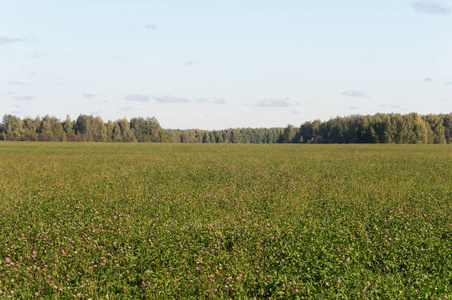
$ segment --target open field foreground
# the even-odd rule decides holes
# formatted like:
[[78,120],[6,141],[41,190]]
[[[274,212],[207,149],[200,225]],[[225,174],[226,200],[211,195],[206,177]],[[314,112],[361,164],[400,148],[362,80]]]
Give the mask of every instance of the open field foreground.
[[452,298],[452,148],[448,145],[308,145],[173,144],[18,143],[0,143],[0,298],[23,299],[33,298],[62,299],[74,298],[113,299],[135,298],[192,299],[323,299],[403,298],[438,299]]

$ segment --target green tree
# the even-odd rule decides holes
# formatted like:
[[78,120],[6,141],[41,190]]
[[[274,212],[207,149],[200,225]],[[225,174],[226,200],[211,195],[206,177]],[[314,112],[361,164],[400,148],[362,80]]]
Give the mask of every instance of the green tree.
[[295,137],[297,134],[297,132],[294,126],[289,124],[284,130],[281,140],[281,143],[291,143],[294,141]]
[[117,121],[117,122],[121,130],[122,142],[136,142],[136,138],[133,132],[130,127],[130,124],[127,119],[124,118]]
[[92,122],[91,122],[93,118],[92,116],[85,115],[81,114],[83,115],[79,115],[76,121],[76,127],[75,125],[76,130],[76,134],[80,135],[81,139],[86,142],[90,142],[94,141],[93,131],[92,126]]
[[241,143],[242,141],[242,135],[239,129],[233,129],[231,132],[231,142],[234,143]]
[[72,142],[81,141],[81,138],[78,134],[77,136],[74,129],[72,129],[76,126],[76,122],[73,122],[70,117],[70,115],[67,115],[66,118],[65,122],[63,124],[63,128],[66,134],[66,141]]
[[15,116],[9,114],[5,115],[4,115],[3,119],[4,129],[4,140],[13,141],[20,141],[24,139],[24,136],[25,130],[23,121],[19,118]]
[[444,131],[444,135],[447,143],[452,143],[452,113],[446,115],[442,115],[443,121]]
[[24,124],[24,139],[28,141],[38,141],[38,132],[37,134],[41,122],[38,116],[34,119],[28,117],[23,120]]
[[58,141],[63,142],[61,141],[66,141],[66,135],[64,131],[63,126],[59,119],[58,119],[55,117],[51,117],[50,119],[52,136],[55,141]]
[[98,142],[106,142],[107,140],[107,129],[101,117],[99,116],[98,116],[91,119],[91,127],[93,139],[93,141]]
[[439,144],[443,144],[447,142],[446,139],[446,129],[443,124],[443,119],[438,115],[428,114],[430,115],[428,115],[424,117],[425,121],[428,125],[430,130],[429,131],[430,135],[429,139],[429,143]]

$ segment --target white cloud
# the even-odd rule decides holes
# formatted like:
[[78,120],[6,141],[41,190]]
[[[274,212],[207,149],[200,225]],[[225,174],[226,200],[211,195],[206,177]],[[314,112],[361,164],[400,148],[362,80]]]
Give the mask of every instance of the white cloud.
[[150,97],[147,95],[137,94],[131,95],[133,94],[129,94],[125,96],[125,100],[130,101],[144,102],[148,102],[150,101]]
[[347,90],[342,93],[342,95],[349,97],[355,97],[364,98],[368,98],[368,95],[365,93],[361,91],[355,90]]
[[171,95],[167,95],[162,97],[152,96],[152,97],[156,102],[161,103],[188,103],[191,101],[187,98],[183,97],[176,97]]
[[28,83],[17,81],[11,81],[7,83],[10,85],[25,85]]
[[218,98],[212,101],[214,102],[211,103],[216,104],[226,104],[226,100],[222,98]]
[[9,44],[19,42],[23,41],[20,39],[5,37],[0,37],[0,45]]
[[193,100],[197,103],[215,104],[226,104],[226,100],[222,98],[216,98],[212,99],[204,98],[197,98]]
[[420,1],[412,3],[412,6],[416,12],[430,14],[439,14],[443,15],[448,14],[452,11],[450,9],[441,5],[436,2],[432,1]]
[[26,101],[36,99],[33,96],[29,95],[23,95],[19,96],[14,96],[14,99],[18,101]]
[[147,24],[143,26],[146,28],[144,29],[155,30],[157,29],[157,26],[154,24]]
[[205,98],[198,98],[194,100],[196,101],[194,102],[199,103],[209,103],[209,100]]
[[97,96],[97,94],[85,93],[83,93],[83,97],[88,98],[92,98]]
[[191,60],[189,61],[187,61],[183,63],[184,68],[185,67],[189,67],[195,65],[195,62]]
[[43,53],[35,52],[29,55],[29,56],[33,58],[38,58],[47,56]]
[[256,106],[263,107],[284,107],[292,105],[289,98],[286,98],[282,99],[264,99],[257,102]]

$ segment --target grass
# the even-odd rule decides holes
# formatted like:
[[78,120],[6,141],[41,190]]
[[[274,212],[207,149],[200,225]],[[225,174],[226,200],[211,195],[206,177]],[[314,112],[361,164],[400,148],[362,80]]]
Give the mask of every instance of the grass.
[[135,298],[216,299],[295,299],[418,298],[423,299],[452,297],[452,149],[450,145],[258,145],[50,143],[8,143],[0,143],[0,296],[16,299],[39,298],[53,299],[70,298],[114,299]]

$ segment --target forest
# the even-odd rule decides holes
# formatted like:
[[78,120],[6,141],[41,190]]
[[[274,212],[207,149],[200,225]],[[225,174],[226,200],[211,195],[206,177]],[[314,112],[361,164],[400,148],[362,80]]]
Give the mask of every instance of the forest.
[[100,116],[86,115],[79,115],[76,120],[71,120],[69,114],[64,121],[52,116],[22,118],[8,114],[4,115],[0,127],[0,140],[7,141],[44,141],[67,142],[129,142],[178,143],[325,143],[329,144],[364,143],[424,144],[452,144],[452,113],[446,114],[438,114],[420,115],[416,113],[402,114],[391,113],[387,114],[379,113],[374,115],[355,115],[332,118],[327,121],[316,120],[306,122],[299,126],[289,125],[285,128],[234,128],[221,130],[177,129],[163,129],[155,117],[124,119],[104,122]]

